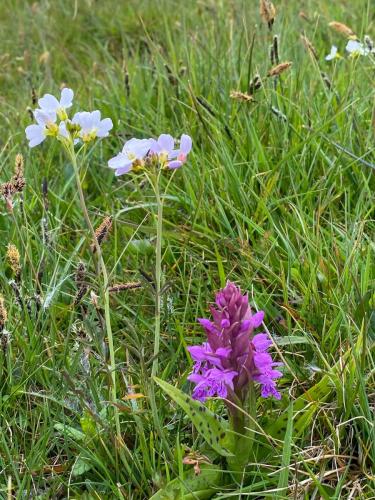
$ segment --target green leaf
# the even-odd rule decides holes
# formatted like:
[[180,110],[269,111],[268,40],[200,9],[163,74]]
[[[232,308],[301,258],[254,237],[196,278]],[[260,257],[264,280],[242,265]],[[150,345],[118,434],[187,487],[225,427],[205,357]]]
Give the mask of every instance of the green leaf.
[[219,417],[209,410],[201,403],[193,399],[189,396],[170,384],[162,380],[155,377],[154,379],[159,386],[182,408],[190,418],[199,433],[216,452],[223,456],[231,456],[230,447],[232,441],[232,437],[228,431],[229,427],[227,422]]
[[79,476],[87,472],[92,469],[93,466],[91,462],[91,464],[86,460],[81,457],[78,457],[78,458],[74,464],[72,471],[72,476]]
[[88,437],[93,437],[97,435],[97,432],[95,420],[92,417],[88,412],[84,412],[84,416],[81,417],[80,422],[82,430]]
[[65,425],[61,423],[57,423],[54,425],[54,429],[71,438],[77,441],[84,441],[86,436],[83,432],[70,426]]
[[274,338],[275,342],[278,346],[284,346],[298,344],[310,344],[310,342],[308,338],[300,336],[284,336],[282,337],[276,337]]
[[226,281],[226,277],[222,259],[219,253],[217,246],[215,244],[215,252],[217,261],[218,271],[219,274],[221,287],[225,287]]
[[[288,420],[287,427],[284,439],[283,451],[282,456],[282,469],[279,476],[278,487],[278,491],[284,491],[285,495],[288,486],[289,468],[291,458],[291,454],[293,433],[293,401],[291,401],[288,410]],[[284,496],[280,497],[277,493],[274,498],[284,498]]]
[[174,479],[150,498],[150,500],[182,500],[198,499],[202,500],[211,498],[214,494],[218,492],[218,486],[222,486],[223,475],[222,470],[212,465],[202,464],[200,474],[196,475],[192,470],[188,471],[183,479],[179,477]]

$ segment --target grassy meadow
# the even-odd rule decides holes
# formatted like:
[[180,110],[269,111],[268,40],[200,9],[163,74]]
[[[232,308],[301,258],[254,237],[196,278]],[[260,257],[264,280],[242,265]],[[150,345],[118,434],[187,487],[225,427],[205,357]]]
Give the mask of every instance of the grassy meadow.
[[[169,189],[164,201],[160,351],[157,376],[190,395],[192,387],[186,379],[193,365],[187,347],[205,340],[196,318],[206,316],[215,292],[230,279],[249,292],[251,304],[266,312],[265,323],[277,347],[275,355],[284,362],[280,401],[258,398],[257,417],[260,433],[254,463],[249,464],[240,482],[227,477],[222,485],[203,493],[161,495],[157,499],[250,498],[336,499],[375,498],[375,411],[374,118],[374,55],[351,57],[344,53],[348,37],[327,26],[332,20],[347,24],[362,41],[365,35],[375,38],[374,6],[371,1],[275,0],[276,16],[271,32],[261,17],[257,0],[39,0],[2,0],[0,4],[0,177],[2,184],[12,178],[16,153],[24,155],[26,187],[13,201],[13,210],[0,200],[0,262],[3,328],[0,340],[0,497],[6,499],[148,499],[173,478],[183,482],[194,466],[182,462],[187,453],[219,466],[184,412],[152,381],[155,309],[155,197],[142,173],[115,177],[106,164],[130,137],[190,134],[194,146],[186,164],[172,175],[168,170],[161,181]],[[120,418],[121,440],[117,434],[109,395],[112,382],[97,260],[79,203],[73,168],[56,141],[48,140],[30,151],[23,131],[31,122],[37,98],[48,92],[57,95],[63,85],[73,88],[80,109],[99,110],[115,124],[108,138],[97,142],[86,161],[83,186],[91,223],[97,228],[106,216],[113,216],[113,227],[101,247],[110,285],[136,283],[138,287],[109,293],[116,368],[116,407]],[[278,35],[279,62],[293,63],[278,76],[266,76],[276,62],[269,59],[274,35]],[[9,243],[19,250],[21,268],[17,277],[9,262]],[[224,405],[216,398],[205,405],[225,417]],[[324,60],[335,44],[343,58]],[[262,83],[256,91],[250,84],[258,73]],[[78,305],[75,300],[82,281],[85,287]]]

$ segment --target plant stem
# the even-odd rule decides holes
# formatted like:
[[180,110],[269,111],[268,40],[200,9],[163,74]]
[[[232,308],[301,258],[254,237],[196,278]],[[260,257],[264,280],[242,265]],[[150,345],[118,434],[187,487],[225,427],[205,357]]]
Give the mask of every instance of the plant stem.
[[101,249],[96,237],[94,228],[89,217],[82,188],[76,154],[72,148],[69,153],[74,169],[81,208],[87,225],[91,233],[95,247],[103,280],[102,285],[102,294],[104,301],[105,323],[110,359],[110,367],[111,383],[110,400],[113,404],[113,408],[116,428],[116,434],[121,443],[121,436],[119,414],[116,404],[116,367],[114,347],[113,337],[111,325],[108,280],[108,275]]
[[151,374],[153,378],[158,372],[158,358],[160,347],[161,308],[161,288],[162,266],[162,242],[163,220],[163,201],[160,196],[160,171],[159,169],[154,187],[157,206],[156,238],[156,251],[155,274],[155,322],[154,345],[153,361]]

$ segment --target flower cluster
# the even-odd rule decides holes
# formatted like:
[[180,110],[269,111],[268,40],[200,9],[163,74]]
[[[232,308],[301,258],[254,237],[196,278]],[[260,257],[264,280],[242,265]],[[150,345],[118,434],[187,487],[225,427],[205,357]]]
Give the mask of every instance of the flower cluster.
[[26,127],[25,132],[31,148],[41,144],[48,136],[56,138],[61,141],[72,141],[75,143],[82,141],[86,143],[98,138],[107,137],[113,126],[111,118],[101,119],[101,114],[98,110],[91,112],[77,112],[70,121],[68,114],[69,109],[73,104],[73,100],[74,94],[72,89],[64,88],[61,92],[60,100],[50,94],[46,94],[38,100],[39,108],[35,109],[33,113],[36,123]]
[[242,295],[241,290],[234,283],[228,282],[225,288],[218,292],[216,296],[216,307],[212,306],[211,311],[214,321],[204,318],[198,320],[207,334],[207,341],[201,345],[192,346],[188,349],[194,361],[193,371],[187,379],[196,384],[193,393],[193,397],[203,402],[208,397],[217,396],[233,401],[244,402],[249,388],[249,383],[253,381],[261,384],[261,394],[264,398],[272,396],[280,400],[281,394],[277,391],[275,380],[281,377],[282,373],[274,368],[283,364],[275,362],[267,351],[272,342],[266,333],[259,333],[254,335],[254,330],[262,324],[264,317],[263,310],[252,315],[247,294]]
[[[366,36],[365,39],[365,43],[362,43],[356,39],[351,38],[347,43],[345,49],[348,53],[350,57],[367,56],[370,54],[375,54],[374,46],[372,40]],[[329,54],[325,58],[325,60],[329,61],[343,57],[339,53],[337,46],[333,45]]]
[[115,175],[119,176],[129,172],[134,169],[143,167],[147,159],[156,159],[163,168],[176,169],[182,166],[187,161],[187,156],[191,150],[192,146],[192,141],[189,135],[182,134],[179,144],[179,148],[175,149],[175,140],[170,134],[161,134],[157,140],[153,139],[139,139],[133,138],[126,142],[121,152],[108,161],[108,166],[115,170]]

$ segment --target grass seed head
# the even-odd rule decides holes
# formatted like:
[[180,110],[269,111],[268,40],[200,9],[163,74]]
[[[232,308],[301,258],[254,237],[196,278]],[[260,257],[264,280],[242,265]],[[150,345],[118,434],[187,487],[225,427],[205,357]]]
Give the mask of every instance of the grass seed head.
[[26,181],[24,177],[24,163],[23,156],[17,153],[15,161],[15,172],[11,180],[0,185],[0,193],[4,198],[6,202],[8,210],[11,212],[13,211],[13,199],[14,195],[18,193],[22,193],[26,184]]
[[262,86],[262,82],[261,78],[259,74],[256,74],[249,84],[249,93],[252,94],[256,91],[260,89]]
[[8,317],[7,311],[5,306],[5,302],[3,296],[0,295],[0,331],[2,332],[3,330]]
[[272,77],[278,76],[282,73],[289,69],[292,65],[292,62],[286,61],[287,62],[283,62],[271,68],[267,74],[267,76]]
[[233,99],[242,101],[246,102],[250,102],[254,101],[254,99],[252,95],[247,93],[242,93],[244,92],[232,90],[230,93],[230,97]]
[[128,282],[130,283],[125,283],[115,284],[109,288],[109,292],[112,293],[116,293],[127,290],[136,289],[143,287],[141,282]]
[[6,256],[9,264],[12,270],[17,278],[20,274],[21,270],[20,259],[20,254],[17,248],[14,244],[10,243],[9,243],[7,247],[7,251]]
[[354,37],[356,36],[352,29],[348,27],[348,26],[344,24],[339,22],[334,21],[329,23],[329,26],[337,32],[349,38]]
[[[99,246],[100,246],[110,231],[112,226],[112,222],[113,218],[111,216],[107,216],[100,225],[95,231],[95,237]],[[94,254],[96,251],[96,246],[94,241],[91,246],[91,249]]]
[[15,177],[23,177],[24,175],[24,159],[22,154],[17,154],[15,160]]
[[276,14],[276,10],[273,4],[270,0],[260,0],[260,14],[263,20],[268,26],[269,29],[271,30],[275,20]]
[[305,48],[313,59],[318,60],[318,55],[317,51],[309,39],[303,34],[301,34],[300,38]]

